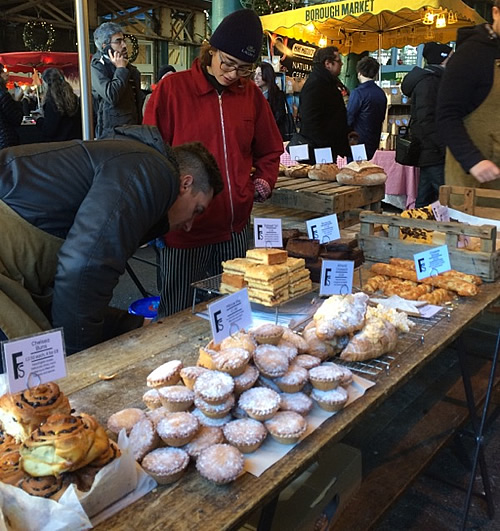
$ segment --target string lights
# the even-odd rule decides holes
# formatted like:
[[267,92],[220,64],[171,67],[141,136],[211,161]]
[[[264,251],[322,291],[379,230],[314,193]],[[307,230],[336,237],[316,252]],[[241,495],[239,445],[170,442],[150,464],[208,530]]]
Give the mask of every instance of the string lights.
[[125,35],[124,33],[124,38],[130,42],[132,47],[131,53],[129,53],[129,60],[130,62],[134,62],[137,58],[139,53],[139,45],[137,37],[134,35],[126,33]]
[[[52,24],[41,20],[26,21],[23,31],[23,41],[27,49],[31,51],[51,51],[53,45],[55,41],[54,34],[54,28]],[[38,29],[42,30],[46,33],[46,38],[45,42],[35,42],[34,32]]]

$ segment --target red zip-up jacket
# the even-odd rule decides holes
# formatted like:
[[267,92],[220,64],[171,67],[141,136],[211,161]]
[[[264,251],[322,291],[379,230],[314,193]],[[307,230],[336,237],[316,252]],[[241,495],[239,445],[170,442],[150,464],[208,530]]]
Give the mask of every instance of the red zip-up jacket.
[[[205,213],[196,218],[190,232],[170,231],[165,239],[169,246],[179,248],[193,248],[229,240],[232,232],[241,232],[249,220],[254,198],[254,179],[265,179],[273,189],[276,182],[279,168],[279,159],[283,149],[282,139],[268,103],[257,86],[251,80],[241,79],[225,89],[220,96],[204,74],[197,58],[189,70],[171,74],[160,81],[152,94],[145,111],[143,124],[157,125],[165,142],[173,146],[187,142],[198,141],[203,143],[216,158],[224,181],[224,190],[216,196]],[[250,176],[252,165],[256,168],[254,174]]]

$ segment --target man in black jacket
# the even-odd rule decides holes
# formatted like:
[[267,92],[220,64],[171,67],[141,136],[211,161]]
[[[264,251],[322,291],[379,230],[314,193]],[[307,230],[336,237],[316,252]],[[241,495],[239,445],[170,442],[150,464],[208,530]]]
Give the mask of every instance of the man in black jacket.
[[139,70],[129,62],[128,51],[123,32],[120,26],[113,22],[107,22],[100,25],[94,32],[94,39],[97,51],[93,56],[91,62],[92,96],[93,94],[94,113],[96,117],[96,138],[103,138],[113,134],[113,128],[118,125],[133,125],[142,123],[142,109],[145,96],[141,90],[141,82]]
[[445,146],[438,133],[436,118],[437,94],[446,64],[453,50],[448,46],[434,42],[424,44],[423,56],[427,63],[426,68],[415,67],[404,78],[401,87],[402,92],[411,98],[411,115],[410,132],[412,137],[418,141],[421,149],[418,165],[420,169],[420,175],[417,198],[415,206],[419,208],[434,202],[439,198],[439,188],[444,182]]
[[500,4],[500,0],[494,0],[492,11],[492,24],[483,24],[473,27],[459,28],[457,35],[457,44],[456,51],[448,65],[439,91],[437,116],[440,133],[449,150],[446,157],[446,184],[500,189]]
[[144,318],[108,307],[115,288],[128,260],[139,246],[174,229],[190,230],[194,217],[205,210],[214,196],[222,190],[222,178],[213,156],[200,143],[184,144],[171,149],[166,147],[158,130],[151,126],[116,127],[115,138],[96,141],[72,141],[13,147],[0,151],[0,224],[2,231],[0,250],[0,331],[9,339],[63,326],[67,353],[74,353],[142,325]]
[[7,88],[7,83],[9,79],[9,74],[4,65],[0,63],[0,149],[10,146],[17,145],[21,142],[16,128],[22,124],[23,114],[22,104],[20,103],[23,93],[20,87],[15,88],[14,96],[12,96]]
[[309,143],[311,160],[314,160],[314,148],[322,148],[329,147],[332,151],[333,161],[336,162],[337,156],[347,156],[350,152],[348,140],[347,113],[341,90],[342,86],[338,78],[343,64],[337,48],[330,46],[316,50],[313,60],[313,69],[306,81],[300,94],[300,106],[299,110],[301,121],[300,135]]

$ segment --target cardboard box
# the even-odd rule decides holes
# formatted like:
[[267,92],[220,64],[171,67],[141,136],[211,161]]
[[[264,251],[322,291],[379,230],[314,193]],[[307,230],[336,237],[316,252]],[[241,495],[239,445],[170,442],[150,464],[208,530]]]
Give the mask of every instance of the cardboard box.
[[[274,531],[313,531],[316,521],[325,512],[326,519],[331,523],[338,518],[342,508],[361,484],[362,474],[361,452],[357,449],[347,445],[340,443],[319,454],[319,460],[312,465],[281,492],[271,528]],[[261,510],[257,510],[239,531],[256,531]]]

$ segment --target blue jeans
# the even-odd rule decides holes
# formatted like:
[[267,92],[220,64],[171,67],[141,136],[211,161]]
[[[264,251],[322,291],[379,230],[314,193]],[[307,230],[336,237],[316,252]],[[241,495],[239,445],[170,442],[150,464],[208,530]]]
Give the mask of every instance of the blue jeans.
[[444,185],[444,164],[440,164],[438,165],[426,166],[420,168],[420,174],[417,197],[415,207],[418,208],[426,206],[438,200],[439,196],[439,187]]

